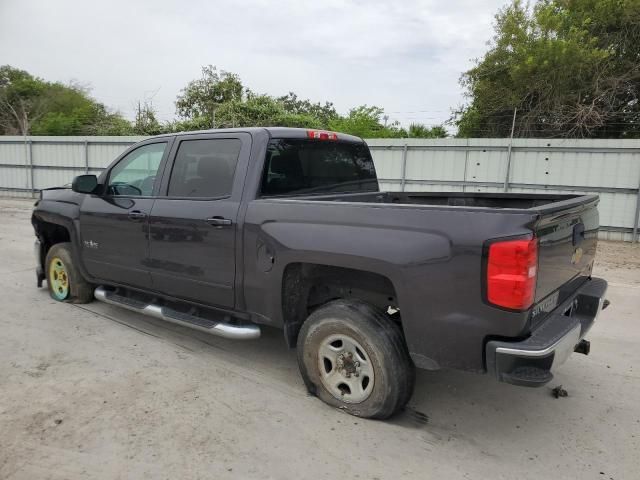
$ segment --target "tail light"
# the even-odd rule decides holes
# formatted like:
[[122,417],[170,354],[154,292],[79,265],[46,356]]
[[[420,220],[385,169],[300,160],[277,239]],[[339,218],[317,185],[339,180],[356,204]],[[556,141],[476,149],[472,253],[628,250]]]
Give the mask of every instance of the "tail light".
[[308,130],[307,133],[308,138],[312,139],[325,140],[338,140],[338,135],[334,132],[323,131],[317,130]]
[[534,303],[537,273],[538,253],[538,242],[536,238],[528,239],[509,240],[493,242],[489,246],[486,273],[486,282],[487,299],[489,303],[501,307],[516,310],[526,310]]

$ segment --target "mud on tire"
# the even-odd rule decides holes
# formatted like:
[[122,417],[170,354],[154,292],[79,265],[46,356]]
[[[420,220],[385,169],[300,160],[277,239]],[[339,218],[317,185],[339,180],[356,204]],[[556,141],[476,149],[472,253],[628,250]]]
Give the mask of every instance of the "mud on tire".
[[304,323],[298,336],[297,353],[301,374],[309,392],[317,396],[326,403],[360,417],[382,419],[387,418],[403,408],[411,396],[414,384],[415,368],[409,356],[400,326],[379,309],[360,301],[334,300],[314,311]]

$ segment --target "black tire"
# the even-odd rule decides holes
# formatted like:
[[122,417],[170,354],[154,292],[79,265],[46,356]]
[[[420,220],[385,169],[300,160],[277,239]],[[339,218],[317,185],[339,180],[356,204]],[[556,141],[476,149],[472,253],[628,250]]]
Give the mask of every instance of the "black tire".
[[[297,354],[300,372],[308,390],[326,403],[359,417],[382,419],[388,418],[405,406],[413,392],[415,377],[415,368],[408,354],[401,328],[382,311],[364,302],[344,300],[337,300],[328,303],[313,312],[304,323],[299,334],[297,344]],[[374,371],[373,387],[367,397],[357,403],[344,401],[329,390],[325,385],[321,376],[321,348],[331,338],[343,335],[356,341],[364,350]],[[336,375],[346,371],[333,372],[333,362],[329,362],[328,369]]]
[[[57,301],[82,304],[91,302],[93,299],[93,288],[84,278],[76,266],[71,253],[71,244],[67,242],[63,243],[54,244],[47,253],[45,261],[45,274],[47,282],[47,287],[51,297]],[[51,275],[51,264],[56,258],[61,260],[68,278],[68,287],[66,295],[62,299],[59,293],[53,291]]]

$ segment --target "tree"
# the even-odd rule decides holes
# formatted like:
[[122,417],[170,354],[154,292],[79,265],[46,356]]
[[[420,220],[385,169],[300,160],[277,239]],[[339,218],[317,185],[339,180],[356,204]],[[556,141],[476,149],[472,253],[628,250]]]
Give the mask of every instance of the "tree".
[[409,127],[407,136],[410,138],[444,138],[448,136],[446,129],[443,125],[437,125],[430,127],[420,124],[412,123]]
[[64,85],[60,83],[48,82],[33,76],[27,72],[4,65],[0,70],[0,134],[9,135],[91,135],[126,134],[131,132],[131,125],[117,113],[110,113],[105,106],[91,98],[85,88],[76,84]]
[[317,118],[323,126],[328,125],[331,120],[337,118],[338,114],[332,102],[326,102],[322,105],[320,102],[314,103],[309,100],[300,100],[295,93],[289,92],[287,95],[277,98],[277,101],[282,104],[286,112],[297,115],[304,115]]
[[460,136],[509,136],[513,112],[517,108],[515,131],[516,136],[545,137],[640,138],[640,105],[638,101],[640,90],[640,3],[636,0],[539,0],[532,9],[516,0],[496,16],[495,35],[488,51],[473,68],[463,74],[461,81],[470,103],[456,113],[454,122],[458,127]]
[[386,137],[393,137],[402,136],[398,125],[396,124],[386,127],[382,123],[381,121],[384,110],[380,107],[363,105],[350,110],[347,116],[339,116],[329,121],[328,127],[332,130],[338,131],[365,138]]
[[219,106],[229,102],[242,100],[244,88],[238,75],[224,71],[219,72],[215,66],[209,65],[202,68],[202,78],[190,82],[181,92],[176,101],[176,109],[179,116],[185,119],[203,118],[209,120],[209,128],[213,128],[215,121],[215,113]]
[[135,118],[132,127],[133,133],[137,135],[156,135],[169,132],[173,129],[170,124],[162,123],[159,122],[156,115],[156,111],[151,101],[146,100],[142,102],[138,101],[135,114]]
[[26,135],[30,133],[32,123],[45,114],[47,102],[45,95],[46,86],[45,82],[33,77],[25,71],[6,66],[0,67],[0,133],[6,135]]
[[138,102],[133,122],[128,121],[116,112],[112,112],[91,97],[87,88],[73,83],[66,85],[37,78],[24,71],[7,66],[0,67],[0,134],[21,135],[155,135],[163,133],[231,127],[276,126],[334,130],[366,138],[434,138],[448,136],[443,126],[428,127],[420,124],[412,124],[407,131],[397,122],[388,123],[381,107],[364,105],[351,109],[347,115],[340,115],[330,101],[322,103],[300,98],[293,92],[279,97],[256,93],[245,87],[237,74],[221,71],[210,65],[202,68],[202,77],[189,82],[177,97],[176,108],[179,119],[171,122],[160,122],[151,101]]
[[188,83],[177,98],[176,108],[181,120],[170,124],[171,131],[178,131],[199,129],[262,126],[276,126],[323,129],[329,129],[364,137],[412,137],[433,138],[447,136],[446,130],[441,125],[431,128],[421,125],[414,125],[410,134],[396,122],[385,126],[381,122],[383,110],[378,107],[365,105],[352,109],[347,116],[340,116],[331,102],[313,102],[307,99],[300,99],[294,92],[278,97],[256,93],[244,86],[239,76],[230,72],[218,71],[214,65],[203,67],[201,78]]
[[248,90],[246,98],[225,103],[221,105],[216,113],[216,120],[221,127],[275,126],[282,126],[312,128],[323,128],[322,120],[309,113],[295,113],[287,110],[283,103],[267,95],[257,95]]

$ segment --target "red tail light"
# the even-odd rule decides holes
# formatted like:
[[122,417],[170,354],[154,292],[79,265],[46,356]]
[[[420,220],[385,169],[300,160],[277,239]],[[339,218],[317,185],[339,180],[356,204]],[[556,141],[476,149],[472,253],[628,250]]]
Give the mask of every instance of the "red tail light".
[[487,270],[487,300],[493,305],[516,310],[527,310],[534,302],[537,273],[538,249],[538,242],[536,238],[501,241],[490,244],[488,253]]
[[308,138],[312,139],[325,140],[337,140],[338,138],[336,133],[334,132],[323,131],[315,130],[308,130],[307,133]]

